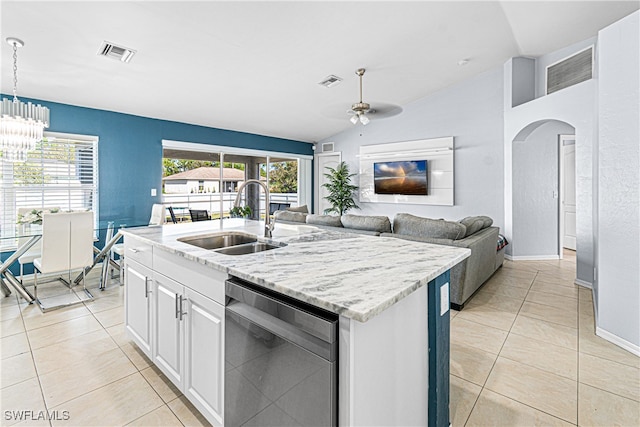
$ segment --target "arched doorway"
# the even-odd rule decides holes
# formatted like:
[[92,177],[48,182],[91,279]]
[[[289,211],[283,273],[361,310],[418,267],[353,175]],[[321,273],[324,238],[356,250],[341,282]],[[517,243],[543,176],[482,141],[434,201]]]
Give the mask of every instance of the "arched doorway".
[[561,135],[575,135],[575,128],[567,122],[549,119],[534,122],[524,127],[513,139],[511,148],[512,162],[512,241],[513,245],[511,254],[513,259],[533,260],[558,259],[562,257],[561,221],[562,217],[561,189]]

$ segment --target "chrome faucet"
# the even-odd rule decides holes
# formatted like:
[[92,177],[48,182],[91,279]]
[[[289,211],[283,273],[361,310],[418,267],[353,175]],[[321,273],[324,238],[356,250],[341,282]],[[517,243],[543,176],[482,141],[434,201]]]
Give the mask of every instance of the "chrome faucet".
[[253,179],[249,179],[240,185],[238,189],[236,198],[234,202],[234,207],[239,207],[242,191],[246,185],[253,183],[260,185],[264,189],[265,195],[265,228],[264,237],[271,238],[273,229],[275,224],[270,221],[269,209],[270,203],[270,193],[268,187],[264,181]]

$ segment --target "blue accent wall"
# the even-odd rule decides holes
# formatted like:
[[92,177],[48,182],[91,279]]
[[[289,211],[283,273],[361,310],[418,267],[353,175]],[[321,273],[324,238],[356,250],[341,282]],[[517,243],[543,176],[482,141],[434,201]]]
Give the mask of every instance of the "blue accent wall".
[[[20,101],[37,103],[49,108],[51,125],[46,131],[73,134],[98,136],[99,182],[99,219],[101,226],[112,220],[116,221],[116,228],[119,224],[144,225],[149,221],[152,205],[162,201],[162,139],[296,154],[313,155],[312,144],[304,142],[156,119],[21,97]],[[157,188],[157,197],[149,196],[152,188]],[[6,259],[11,253],[1,253],[0,258]],[[17,275],[17,263],[10,269]],[[25,267],[25,273],[31,273],[31,267]],[[2,98],[12,96],[2,94]]]
[[[29,99],[21,97],[21,101],[38,103],[50,109],[51,127],[46,131],[76,134],[99,136],[98,152],[99,160],[99,215],[100,224],[112,219],[130,225],[148,223],[152,204],[161,202],[162,174],[162,139],[298,154],[313,155],[312,145],[304,142],[162,120],[39,100]],[[150,197],[150,188],[156,188],[158,192],[156,197]]]

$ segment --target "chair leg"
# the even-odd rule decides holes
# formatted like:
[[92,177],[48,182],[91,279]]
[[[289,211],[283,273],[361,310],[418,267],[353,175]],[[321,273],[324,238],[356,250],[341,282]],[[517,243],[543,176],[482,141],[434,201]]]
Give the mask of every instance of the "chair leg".
[[23,272],[24,268],[22,263],[21,262],[19,263],[20,267],[19,275],[20,279],[20,283],[23,284]]
[[34,301],[38,303],[39,305],[37,286],[37,270],[34,265],[34,273],[33,271],[34,279]]

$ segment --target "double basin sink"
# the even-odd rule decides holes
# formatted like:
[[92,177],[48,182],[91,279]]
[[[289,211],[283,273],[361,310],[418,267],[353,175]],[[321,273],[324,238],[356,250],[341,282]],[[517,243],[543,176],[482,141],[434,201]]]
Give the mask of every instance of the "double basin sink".
[[239,232],[219,232],[210,234],[185,237],[177,239],[178,241],[209,250],[228,255],[243,255],[270,250],[286,246],[284,243],[258,241],[255,235]]

